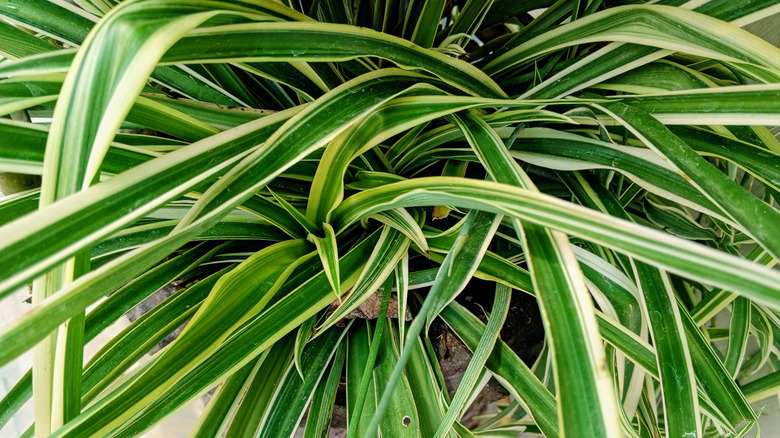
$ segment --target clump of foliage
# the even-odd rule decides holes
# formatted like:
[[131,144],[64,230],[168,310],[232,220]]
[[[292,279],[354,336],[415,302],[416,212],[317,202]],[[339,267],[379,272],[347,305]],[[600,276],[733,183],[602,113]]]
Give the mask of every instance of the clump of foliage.
[[[0,297],[31,283],[33,309],[7,325],[0,337],[0,365],[33,348],[34,367],[0,403],[0,426],[29,398],[34,399],[35,423],[26,436],[125,437],[141,434],[190,401],[217,387],[191,436],[292,436],[306,412],[305,437],[327,435],[336,396],[344,390],[349,436],[514,436],[521,431],[552,437],[676,437],[742,435],[754,426],[757,414],[748,403],[780,391],[776,334],[780,328],[780,273],[771,267],[780,256],[780,213],[775,202],[780,188],[780,144],[766,126],[780,125],[780,50],[740,28],[779,10],[775,0],[662,0],[651,5],[601,1],[501,0],[286,1],[254,0],[0,0],[0,171],[42,176],[42,186],[0,199]],[[541,312],[546,348],[528,365],[499,336],[514,294],[532,294]],[[454,394],[448,394],[428,334],[433,323],[443,324],[474,352]],[[179,290],[121,332],[84,365],[84,345],[144,299],[173,281]],[[468,427],[460,422],[463,413],[491,375],[511,394],[497,412]],[[454,300],[474,277],[491,282],[479,292],[493,304],[475,312]],[[343,320],[375,293],[382,297],[371,319]],[[145,353],[186,321],[187,326],[174,342],[151,356]],[[770,374],[749,384],[744,381],[760,369]],[[728,309],[727,327],[712,319]],[[724,353],[713,346],[726,339]],[[759,348],[745,351],[751,338]]]

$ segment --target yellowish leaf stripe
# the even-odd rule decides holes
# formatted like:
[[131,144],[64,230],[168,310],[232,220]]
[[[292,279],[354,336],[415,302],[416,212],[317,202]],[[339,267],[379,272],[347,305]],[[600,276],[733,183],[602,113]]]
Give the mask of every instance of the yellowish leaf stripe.
[[[70,197],[58,205],[43,209],[27,217],[25,221],[17,221],[4,226],[0,235],[1,258],[8,258],[1,264],[9,269],[1,275],[0,294],[5,294],[86,246],[93,244],[187,192],[202,182],[211,179],[230,166],[251,148],[262,142],[287,119],[302,108],[296,108],[230,130],[138,166],[111,179]],[[63,238],[70,235],[71,241]],[[219,164],[213,164],[216,158]]]
[[[203,196],[183,220],[181,226],[185,226],[206,214],[215,205],[238,205],[263,187],[275,177],[337,136],[355,122],[392,99],[410,93],[421,87],[420,83],[442,84],[437,80],[401,70],[389,68],[363,75],[334,89],[289,120],[286,125],[269,138],[266,145],[247,157],[207,190]],[[316,125],[321,129],[312,129]]]
[[[132,379],[119,386],[54,435],[60,437],[108,436],[127,436],[134,427],[143,430],[179,407],[208,390],[260,354],[307,319],[326,307],[333,300],[325,273],[321,270],[315,275],[307,277],[302,285],[239,327],[212,355],[177,382],[168,381],[171,386],[142,388],[141,392],[156,391],[162,394],[149,405],[134,404],[129,407],[128,400],[144,396],[135,392],[127,393],[127,388],[134,383]],[[343,277],[342,289],[347,289],[354,284],[369,255],[379,233],[375,233],[361,241],[339,261]],[[104,435],[97,433],[110,424],[117,425],[129,419],[109,435]]]
[[[666,50],[659,50],[652,47],[618,43],[612,43],[575,63],[544,81],[522,95],[523,98],[551,98],[564,96],[666,56],[673,52]],[[694,10],[731,23],[737,26],[744,26],[772,13],[780,8],[774,0],[762,0],[752,1],[747,4],[718,0],[720,1],[692,2]]]
[[[405,375],[402,375],[398,385],[393,386],[391,382],[392,376],[400,361],[391,329],[380,340],[378,359],[373,374],[374,385],[377,399],[385,398],[388,394],[392,394],[387,410],[379,423],[379,430],[383,438],[419,438],[420,419],[414,397],[408,380]],[[391,322],[386,317],[385,326],[391,326]],[[373,430],[369,424],[369,431]],[[382,408],[378,404],[377,409]]]
[[[726,420],[722,423],[731,428],[736,427],[746,421],[755,421],[755,416],[751,408],[739,393],[733,380],[726,373],[719,361],[713,362],[715,355],[699,331],[695,329],[686,313],[680,313],[689,345],[692,349],[694,366],[700,385],[699,403],[701,407],[711,413],[720,414],[718,410],[723,410]],[[659,379],[657,359],[654,348],[639,336],[608,315],[597,310],[596,315],[601,335],[605,341],[617,348],[632,361],[641,367],[655,379]],[[514,288],[536,295],[528,272],[488,251],[474,275],[484,280],[500,282]],[[411,284],[414,288],[430,285],[433,277],[426,272],[414,272],[411,277]],[[444,258],[433,252],[432,259],[439,262]],[[598,280],[585,270],[588,280],[594,282]],[[711,400],[718,400],[718,407],[712,406]],[[537,422],[548,417],[543,415],[541,418],[535,417]],[[511,374],[514,368],[501,372]],[[502,362],[509,355],[501,354]],[[510,385],[517,386],[516,382],[510,381]],[[457,304],[451,303],[449,308]]]
[[644,143],[675,166],[678,172],[718,206],[748,234],[776,258],[780,258],[780,239],[775,231],[780,224],[780,212],[748,192],[709,163],[661,123],[640,109],[620,103],[611,103],[601,108],[640,139]]
[[284,376],[277,384],[277,388],[274,392],[267,411],[263,416],[257,436],[263,438],[292,437],[298,426],[313,395],[315,390],[332,358],[339,348],[343,348],[342,341],[349,330],[331,330],[323,336],[308,343],[304,349],[301,358],[303,378],[296,373],[292,364],[288,366]]
[[645,45],[692,54],[739,64],[751,64],[768,68],[776,77],[780,68],[780,50],[747,32],[720,20],[698,13],[670,6],[654,5],[631,5],[612,8],[599,12],[554,29],[509,50],[487,64],[483,69],[487,74],[494,75],[509,70],[525,61],[557,49],[576,44],[605,41],[615,41]]
[[383,212],[369,217],[393,228],[401,232],[423,251],[427,252],[428,248],[427,241],[418,221],[405,209],[398,209]]
[[[505,343],[499,339],[496,344],[491,355],[487,359],[486,366],[510,392],[514,398],[524,404],[534,421],[547,438],[556,438],[560,436],[558,412],[555,399],[547,388]],[[443,319],[472,351],[476,348],[485,329],[482,323],[477,317],[454,301],[448,305],[440,314]]]
[[442,438],[447,434],[455,421],[461,417],[466,406],[467,399],[475,389],[480,374],[495,346],[507,316],[511,298],[511,289],[503,284],[496,284],[495,298],[488,323],[477,346],[473,351],[473,355],[462,378],[459,383],[454,397],[448,408],[446,416],[439,425],[434,438]]
[[[460,293],[477,268],[500,222],[500,216],[478,211],[473,211],[468,214],[463,227],[444,261],[438,270],[435,281],[422,306],[407,332],[407,336],[412,339],[418,337],[425,326],[430,324],[442,309]],[[407,342],[387,381],[386,386],[368,427],[367,437],[374,437],[387,408],[392,404],[393,390],[402,379],[402,374],[414,348],[413,343]]]
[[[12,21],[39,32],[61,42],[65,42],[67,46],[78,46],[82,44],[98,18],[78,8],[59,2],[31,0],[1,0],[0,13]],[[153,79],[184,95],[198,100],[229,105],[236,105],[240,101],[211,80],[184,66],[156,67],[153,75]],[[229,3],[212,1],[208,4],[215,10],[223,10],[227,9],[260,19],[269,20],[280,20],[313,21],[310,18],[274,1],[264,0],[249,1],[237,0]],[[169,1],[172,6],[176,8],[176,1]]]
[[368,215],[391,208],[447,204],[463,208],[473,208],[507,215],[554,229],[609,247],[664,269],[703,283],[726,288],[774,308],[780,308],[778,296],[779,274],[765,267],[748,262],[734,256],[619,219],[546,195],[492,182],[446,177],[423,177],[360,192],[346,199],[333,213],[331,222],[335,229],[340,229]]
[[[579,429],[581,436],[605,437],[618,435],[617,406],[612,387],[605,369],[605,360],[590,298],[566,236],[536,225],[514,221],[513,225],[520,239],[524,241],[525,254],[531,271],[545,327],[552,351],[562,434]],[[531,191],[539,190],[515,161],[497,134],[482,120],[470,114],[453,117],[485,168],[495,181],[516,186]]]
[[[161,61],[162,63],[211,62],[286,61],[343,61],[364,56],[375,56],[387,59],[405,68],[427,71],[436,75],[449,84],[470,94],[492,98],[506,97],[505,93],[486,75],[470,64],[428,49],[424,49],[406,40],[368,29],[345,25],[325,23],[252,23],[229,25],[195,30],[171,48]],[[344,38],[349,38],[349,44],[343,45]],[[218,39],[220,44],[211,44]]]
[[480,107],[513,107],[549,103],[544,101],[515,101],[454,96],[447,95],[439,89],[421,85],[404,92],[403,96],[387,101],[332,140],[323,154],[313,181],[307,206],[307,216],[316,223],[325,221],[329,213],[343,198],[343,178],[349,163],[361,154],[385,140],[423,123],[466,109]]
[[379,288],[393,272],[395,266],[408,250],[409,240],[400,232],[388,226],[384,226],[378,241],[356,283],[345,299],[340,303],[338,308],[316,327],[317,334],[322,333],[344,318],[361,304]]
[[314,243],[335,297],[339,302],[341,301],[340,276],[338,266],[338,252],[336,235],[332,227],[326,223],[321,227],[324,232],[324,236],[319,236],[310,234],[308,239]]
[[[396,292],[398,304],[397,309],[399,317],[397,318],[398,324],[398,329],[399,349],[403,349],[406,342],[406,313],[408,306],[409,284],[409,252],[407,251],[402,257],[395,267],[394,274],[396,285]],[[428,252],[427,243],[424,251]],[[411,239],[413,243],[415,239]]]
[[667,125],[780,125],[780,84],[769,84],[746,85],[675,91],[638,96],[624,96],[620,98],[621,102],[641,109],[651,114],[658,120]]

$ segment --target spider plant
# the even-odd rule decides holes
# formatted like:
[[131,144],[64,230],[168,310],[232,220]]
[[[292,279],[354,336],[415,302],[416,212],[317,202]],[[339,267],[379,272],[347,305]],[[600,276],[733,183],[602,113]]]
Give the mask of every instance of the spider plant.
[[[33,307],[0,332],[0,366],[32,349],[32,370],[0,402],[0,427],[32,396],[36,420],[24,436],[125,437],[140,435],[191,401],[216,388],[190,436],[292,436],[301,426],[305,437],[327,436],[337,398],[344,399],[349,437],[515,436],[522,432],[554,437],[678,437],[743,435],[756,426],[757,412],[748,404],[780,392],[780,273],[772,267],[780,256],[780,144],[768,127],[780,125],[780,50],[741,28],[780,11],[776,0],[662,0],[649,4],[592,0],[405,0],[379,1],[284,0],[0,0],[0,172],[42,176],[42,184],[0,199],[0,298],[29,285]],[[545,347],[529,361],[501,339],[512,302],[531,295],[540,311]],[[117,334],[94,357],[84,358],[84,346],[156,291],[173,283],[178,291]],[[442,374],[432,324],[443,328],[473,352],[458,383]],[[476,421],[462,415],[493,376],[508,394]],[[487,282],[470,293],[488,301],[482,308],[464,307],[464,292],[477,278]],[[147,352],[186,321],[177,339],[151,356]],[[371,301],[375,303],[361,318],[345,319]]]

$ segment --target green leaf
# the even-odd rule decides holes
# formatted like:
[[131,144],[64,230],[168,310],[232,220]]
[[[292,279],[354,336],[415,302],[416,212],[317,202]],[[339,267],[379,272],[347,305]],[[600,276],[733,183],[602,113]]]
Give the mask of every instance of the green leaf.
[[3,42],[3,46],[0,50],[0,55],[10,59],[17,59],[40,53],[45,53],[55,49],[55,47],[47,42],[28,33],[4,21],[0,21],[0,38]]
[[334,406],[334,404],[346,358],[347,348],[346,342],[342,341],[339,345],[329,371],[325,380],[320,382],[317,387],[313,396],[305,426],[304,438],[321,438],[329,433]]
[[[558,412],[555,399],[549,391],[532,372],[503,341],[498,340],[493,352],[488,358],[486,366],[510,392],[514,398],[523,404],[545,436],[554,438],[560,436],[559,427]],[[440,314],[444,320],[470,349],[475,350],[485,330],[484,325],[477,317],[455,302],[448,305]]]
[[7,195],[0,198],[0,226],[4,225],[37,210],[39,203],[39,190],[35,189],[18,193],[11,195]]
[[437,274],[437,278],[432,289],[427,298],[431,303],[425,316],[427,329],[441,310],[449,304],[463,289],[479,265],[501,220],[500,216],[492,215],[478,212],[468,214],[463,227],[455,240]]
[[607,9],[554,29],[508,50],[488,63],[484,69],[486,73],[493,75],[506,71],[522,62],[559,48],[584,43],[600,41],[612,41],[645,45],[727,61],[735,64],[763,66],[774,70],[771,74],[777,77],[776,71],[780,65],[772,60],[779,58],[780,50],[743,30],[708,16],[679,8],[659,5],[630,5]]
[[[525,98],[547,98],[563,96],[631,70],[669,55],[669,50],[658,50],[652,47],[620,43],[611,43],[564,69],[522,95]],[[772,8],[776,8],[776,4],[772,0],[751,2],[749,8],[745,5],[724,1],[709,1],[693,9],[739,26],[744,26],[772,13]]]
[[[433,368],[433,361],[437,361],[436,357],[430,358],[425,350],[422,338],[418,338],[405,341],[415,343],[405,373],[416,406],[419,419],[420,436],[433,436],[444,416],[443,398],[447,389],[442,389],[438,383],[436,373]],[[401,331],[398,331],[396,337],[400,350],[405,344],[401,342]],[[395,330],[392,335],[396,335]]]
[[[443,0],[432,0],[423,2],[419,16],[407,16],[407,22],[411,21],[414,25],[410,41],[424,48],[428,48],[432,47],[443,11],[447,2]],[[408,12],[414,11],[411,7]]]
[[79,44],[87,35],[94,23],[96,17],[83,13],[79,13],[59,2],[49,2],[41,3],[34,0],[3,0],[0,9],[3,15],[14,22],[39,31],[43,34],[68,43]]
[[[393,337],[389,333],[376,340],[379,344],[379,355],[376,366],[373,371],[373,376],[377,400],[383,399],[387,393],[392,393],[392,397],[388,397],[390,401],[379,424],[379,428],[383,437],[401,438],[406,437],[419,437],[420,420],[414,398],[409,383],[404,375],[396,386],[389,383],[393,373],[399,362],[398,355]],[[391,326],[390,321],[384,319],[383,324]],[[368,430],[372,430],[370,424]]]
[[423,251],[428,252],[428,247],[427,242],[424,234],[418,223],[405,208],[395,210],[387,211],[368,217],[389,226],[401,232]]
[[395,267],[394,273],[396,288],[396,293],[398,306],[397,311],[399,349],[403,350],[406,340],[405,334],[406,332],[406,317],[408,310],[409,280],[409,258],[408,253],[405,253]]
[[780,104],[777,99],[780,95],[780,87],[776,84],[761,84],[679,91],[639,96],[626,96],[621,102],[652,114],[654,118],[667,125],[697,125],[701,124],[736,125],[758,124],[756,125],[775,125],[780,123]]
[[316,388],[338,348],[342,339],[347,332],[334,330],[314,340],[305,348],[302,358],[302,367],[305,371],[303,380],[293,369],[292,365],[288,366],[287,373],[274,393],[258,436],[263,437],[292,437],[313,395]]
[[[702,427],[700,419],[693,364],[682,325],[680,313],[686,310],[678,308],[674,292],[668,274],[644,263],[628,260],[636,280],[636,287],[631,283],[631,288],[638,287],[636,294],[649,323],[656,352],[658,375],[661,383],[664,414],[670,436],[696,436],[701,434]],[[600,186],[589,182],[582,176],[578,175],[567,185],[574,187],[579,199],[586,205],[597,208],[614,216],[630,220],[630,216],[626,213],[615,198]]]
[[747,340],[751,324],[751,310],[752,306],[748,300],[743,297],[739,297],[732,303],[732,312],[729,329],[729,341],[724,361],[724,365],[732,377],[736,379],[737,375],[741,368],[742,361],[745,356],[745,349],[747,344]]
[[338,252],[336,236],[335,232],[329,224],[325,223],[322,227],[324,234],[324,238],[310,233],[309,238],[314,243],[327,276],[336,299],[341,303],[340,276],[338,266]]
[[699,413],[698,398],[696,392],[693,364],[691,360],[680,316],[681,311],[676,304],[676,300],[667,274],[643,263],[634,263],[634,270],[648,318],[656,351],[659,374],[661,381],[667,432],[670,436],[698,436],[702,434]]
[[[381,305],[374,332],[370,342],[370,346],[363,370],[360,375],[359,388],[356,392],[352,393],[357,395],[353,403],[350,403],[350,412],[355,413],[361,413],[366,409],[370,410],[372,403],[367,405],[366,402],[371,384],[374,380],[374,370],[383,335],[387,321],[386,317],[391,293],[392,279],[385,283]],[[360,416],[355,416],[350,421],[347,433],[353,435],[359,430],[360,422]]]
[[[172,387],[162,389],[156,381],[139,391],[133,390],[143,382],[132,377],[84,412],[76,419],[57,432],[59,436],[68,437],[89,435],[118,423],[119,418],[128,418],[142,408],[142,412],[122,425],[107,436],[124,436],[141,433],[192,399],[204,393],[252,360],[307,319],[326,307],[330,302],[331,295],[325,273],[321,271],[313,276],[307,276],[308,280],[293,293],[285,296],[260,314],[250,318],[198,366],[178,378]],[[345,280],[343,287],[349,287],[356,281],[359,270],[363,267],[372,247],[376,242],[376,237],[368,237],[342,257],[340,269]],[[143,399],[146,394],[160,391],[148,404],[139,403],[129,410],[127,403],[135,399]]]
[[467,2],[465,6],[460,10],[458,15],[454,22],[447,32],[447,36],[455,36],[460,34],[464,34],[468,37],[467,41],[473,38],[474,33],[478,30],[483,19],[493,4],[493,0],[480,2],[474,1]]
[[220,435],[231,419],[232,414],[241,398],[247,389],[248,383],[257,371],[258,366],[263,360],[259,360],[256,362],[250,362],[242,368],[234,373],[222,384],[221,384],[212,397],[189,436],[191,438],[203,438],[212,437]]
[[[308,243],[298,240],[278,243],[258,252],[219,280],[207,299],[203,303],[185,329],[173,343],[143,372],[137,376],[126,390],[133,392],[140,387],[155,389],[135,392],[136,406],[144,406],[144,400],[153,400],[161,395],[168,386],[180,379],[200,362],[209,357],[236,327],[262,310],[284,281],[292,270],[309,252]],[[103,406],[116,399],[104,397],[96,407]],[[199,349],[193,349],[191,345],[198,345]]]
[[408,251],[409,241],[399,232],[385,225],[377,242],[367,261],[365,269],[361,273],[355,285],[347,296],[331,314],[317,328],[317,333],[322,333],[344,318],[378,290],[379,288],[393,272],[394,267]]
[[[317,236],[311,236],[320,232],[320,228],[313,222],[309,220],[309,219],[283,198],[279,196],[273,191],[269,190],[277,202],[286,213],[291,218],[298,224],[298,228],[302,227],[304,229],[309,233],[309,238],[315,237]],[[255,199],[260,198],[256,196]]]
[[7,393],[0,402],[0,429],[2,429],[14,416],[18,410],[22,408],[26,401],[32,397],[32,372],[28,371]]
[[[352,123],[394,96],[402,93],[419,82],[427,82],[421,76],[394,69],[390,69],[364,75],[337,87],[293,117],[268,139],[264,147],[257,149],[206,191],[203,196],[184,219],[182,225],[188,225],[212,209],[214,205],[237,205],[255,193],[276,176],[335,137]],[[316,124],[320,129],[313,129]]]
[[342,182],[349,163],[383,141],[410,128],[464,109],[489,106],[526,106],[532,103],[445,95],[440,89],[418,85],[402,92],[385,102],[334,138],[327,147],[321,159],[313,182],[307,207],[307,216],[314,222],[326,221],[329,213],[343,198],[343,184],[334,183],[335,181]]
[[775,371],[742,386],[742,390],[749,402],[756,402],[776,394],[780,391],[780,371]]
[[[165,63],[245,61],[343,61],[363,56],[377,56],[391,61],[404,68],[427,71],[439,77],[447,83],[472,95],[496,98],[506,96],[499,86],[477,68],[467,63],[430,50],[426,50],[402,39],[367,29],[361,29],[346,25],[323,23],[251,23],[212,27],[193,32],[171,48],[161,60]],[[349,38],[349,44],[342,45],[345,37]],[[212,43],[216,38],[221,42],[218,46]]]
[[[331,223],[339,229],[364,217],[382,210],[404,207],[447,204],[463,208],[472,208],[506,215],[554,229],[612,248],[653,265],[703,283],[728,289],[775,308],[780,307],[780,302],[776,298],[780,276],[771,270],[709,248],[676,238],[655,230],[618,219],[545,195],[491,182],[442,177],[423,177],[363,191],[348,198],[333,212]],[[695,265],[688,262],[693,259],[698,261]]]
[[[424,324],[429,326],[431,321],[447,303],[453,300],[457,294],[461,292],[475,270],[484,254],[487,246],[498,225],[499,218],[495,215],[475,211],[469,214],[466,223],[453,246],[438,271],[435,282],[419,312],[419,316],[415,318],[407,333],[407,337],[413,338],[417,337],[423,329]],[[411,355],[413,343],[407,342],[392,370],[386,379],[386,385],[382,388],[383,394],[372,417],[367,433],[371,436],[382,420],[386,409],[395,403],[391,395],[402,376],[403,370]],[[390,420],[398,421],[397,417]]]
[[[158,2],[138,2],[128,3],[116,8],[97,25],[76,55],[55,108],[47,144],[47,173],[52,176],[45,181],[42,190],[47,203],[87,187],[96,176],[97,172],[117,129],[151,74],[156,62],[179,37],[218,13],[194,7],[182,10],[180,5],[176,5],[177,16],[171,16],[172,9],[163,0]],[[107,50],[116,50],[120,40],[122,50],[111,59],[101,55]],[[94,80],[100,76],[100,83]]]
[[291,362],[293,355],[294,339],[289,336],[274,344],[263,356],[256,372],[239,405],[226,433],[226,438],[244,438],[255,436],[258,432],[266,413],[271,406],[274,393],[285,376]]
[[[87,316],[85,337],[88,342],[114,322],[122,315],[156,291],[160,289],[174,280],[183,276],[202,263],[208,260],[225,247],[208,243],[204,243],[155,267],[114,292],[107,300],[101,303],[89,312]],[[31,321],[30,326],[44,328],[44,320],[53,317],[45,314],[37,320]]]
[[678,127],[674,126],[670,129],[680,138],[702,155],[706,157],[713,157],[726,159],[743,168],[765,184],[770,185],[776,188],[780,187],[780,174],[775,164],[779,158],[777,152],[767,150],[760,147],[700,129],[687,127]]
[[[346,393],[347,426],[355,429],[353,424],[358,423],[358,436],[366,436],[371,417],[371,413],[375,405],[375,387],[373,378],[367,379],[367,386],[364,397],[360,395],[364,392],[362,385],[364,373],[370,350],[369,325],[365,323],[354,324],[353,329],[349,333],[348,355],[351,359],[347,361],[346,372]],[[365,404],[359,412],[356,407],[359,396],[373,401],[369,404]]]
[[296,334],[293,362],[300,377],[304,379],[303,371],[301,367],[301,357],[306,346],[312,337],[317,321],[317,317],[312,317],[307,320],[301,325]]
[[[558,170],[596,169],[603,167],[617,170],[647,190],[674,201],[690,207],[719,217],[724,215],[721,209],[693,187],[681,176],[655,155],[646,149],[626,146],[620,146],[606,142],[586,138],[578,135],[541,128],[529,128],[522,131],[514,144],[511,154],[516,158],[534,164]],[[560,163],[553,157],[560,157]]]
[[723,415],[732,427],[737,430],[756,421],[756,414],[750,406],[743,393],[725,368],[711,345],[700,330],[696,326],[688,313],[681,310],[680,314],[692,360],[692,364],[699,382],[714,405]]
[[[4,281],[0,282],[0,297],[87,246],[93,244],[127,224],[189,191],[197,185],[218,175],[259,142],[263,141],[285,120],[300,109],[296,108],[287,112],[281,112],[215,136],[146,163],[107,181],[71,196],[69,202],[70,208],[51,207],[39,210],[25,221],[7,224],[0,235],[0,243],[4,249],[0,256],[7,271],[3,273]],[[200,230],[190,227],[187,232],[198,234]],[[205,165],[215,159],[221,161],[216,165]],[[210,220],[219,220],[218,215]],[[198,224],[205,229],[207,224]],[[233,208],[226,208],[225,214]],[[185,239],[181,234],[177,238]]]
[[619,103],[606,105],[608,112],[617,120],[659,155],[673,163],[678,172],[718,206],[747,233],[776,258],[780,257],[780,241],[770,229],[774,229],[773,224],[780,224],[780,213],[736,184],[729,178],[707,162],[685,143],[659,122],[641,110]]
[[192,317],[217,281],[233,267],[231,266],[213,274],[183,291],[178,292],[155,307],[114,337],[84,365],[83,384],[83,397],[86,402],[94,400],[105,389],[145,355],[149,350],[162,341],[175,330]]
[[[561,429],[563,433],[583,427],[592,436],[617,436],[617,406],[611,386],[604,371],[605,365],[592,305],[584,281],[566,236],[532,224],[521,224],[515,220],[512,224],[523,243],[553,355],[556,391],[561,412]],[[471,115],[466,115],[455,120],[492,178],[498,182],[510,184],[535,192],[536,186],[513,159],[499,137],[483,120]],[[571,321],[579,321],[575,326]]]
[[452,424],[461,417],[467,405],[467,399],[475,389],[484,366],[493,350],[498,339],[509,309],[511,294],[511,289],[503,285],[497,284],[493,306],[488,323],[478,345],[473,351],[473,355],[459,384],[456,392],[447,410],[447,414],[440,424],[434,436],[441,437],[447,435]]

